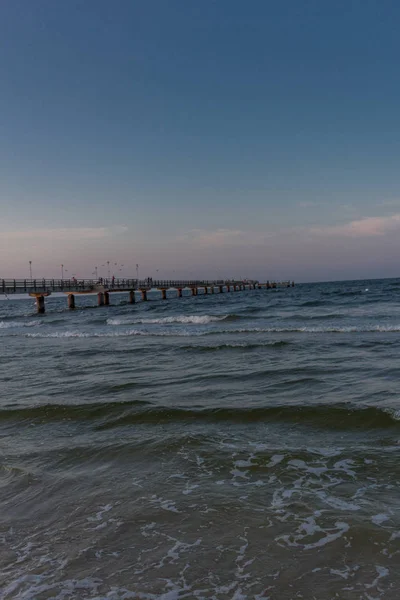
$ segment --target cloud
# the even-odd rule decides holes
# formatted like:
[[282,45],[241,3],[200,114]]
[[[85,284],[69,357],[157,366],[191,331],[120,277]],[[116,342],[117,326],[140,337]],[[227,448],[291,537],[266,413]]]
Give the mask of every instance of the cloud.
[[50,241],[54,242],[63,241],[97,240],[107,238],[125,233],[129,228],[122,226],[112,226],[110,227],[102,227],[90,228],[86,227],[68,228],[53,228],[10,231],[1,232],[1,236],[2,240],[23,240]]
[[196,229],[191,230],[182,236],[179,236],[178,241],[183,242],[188,242],[193,245],[203,247],[212,247],[216,248],[240,246],[250,246],[262,244],[266,238],[273,234],[246,231],[233,229],[219,228],[214,230]]
[[385,217],[368,217],[352,221],[342,225],[331,226],[311,228],[309,232],[313,235],[325,235],[341,237],[350,237],[354,238],[382,236],[395,231],[400,231],[400,213]]
[[390,198],[392,199],[387,199],[380,202],[379,206],[398,207],[400,206],[400,198]]

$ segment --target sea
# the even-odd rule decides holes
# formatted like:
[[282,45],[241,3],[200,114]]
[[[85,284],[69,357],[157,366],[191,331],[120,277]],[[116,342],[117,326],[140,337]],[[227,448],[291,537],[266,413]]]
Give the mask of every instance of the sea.
[[253,600],[394,600],[400,598],[400,279],[301,284],[294,287],[191,296],[188,290],[181,299],[171,289],[165,302],[156,291],[149,294],[149,301],[130,305],[126,294],[111,294],[111,306],[96,307],[96,296],[76,296],[76,311],[68,311],[66,296],[46,298],[46,314],[37,315],[33,299],[0,300],[0,597],[5,600],[178,600],[182,599]]

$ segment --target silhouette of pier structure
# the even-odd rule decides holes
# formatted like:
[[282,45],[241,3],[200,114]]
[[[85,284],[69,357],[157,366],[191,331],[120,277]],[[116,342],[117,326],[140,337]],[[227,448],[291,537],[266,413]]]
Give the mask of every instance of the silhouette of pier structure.
[[234,292],[258,289],[273,289],[279,287],[287,287],[294,286],[294,282],[271,282],[261,283],[257,281],[239,281],[217,280],[206,281],[196,280],[153,280],[149,278],[145,280],[131,279],[72,279],[63,280],[51,279],[20,280],[16,279],[0,279],[0,295],[26,294],[36,299],[37,313],[45,313],[45,298],[54,293],[63,293],[67,295],[68,307],[74,310],[76,295],[97,294],[97,300],[98,306],[110,306],[110,293],[128,293],[129,303],[134,304],[136,300],[136,293],[139,293],[142,301],[148,301],[148,291],[159,291],[163,300],[167,300],[167,291],[175,291],[180,299],[186,289],[193,296],[197,296],[200,289],[203,295],[227,292]]

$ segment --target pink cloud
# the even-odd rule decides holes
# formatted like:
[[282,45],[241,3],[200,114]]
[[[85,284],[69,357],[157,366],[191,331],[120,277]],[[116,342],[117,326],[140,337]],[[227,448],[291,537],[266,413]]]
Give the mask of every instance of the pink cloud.
[[184,235],[178,238],[178,241],[189,242],[193,245],[200,247],[215,247],[217,248],[239,246],[252,246],[263,242],[267,236],[267,234],[260,234],[256,232],[251,232],[239,230],[223,228],[213,230],[193,229]]
[[311,228],[309,233],[316,235],[325,235],[343,237],[366,237],[381,236],[395,231],[400,230],[400,214],[396,214],[386,217],[368,217],[357,220],[341,225]]

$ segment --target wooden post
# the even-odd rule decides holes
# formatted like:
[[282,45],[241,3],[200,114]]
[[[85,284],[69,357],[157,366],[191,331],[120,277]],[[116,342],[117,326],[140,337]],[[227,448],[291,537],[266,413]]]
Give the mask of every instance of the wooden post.
[[178,293],[178,297],[181,298],[182,296],[182,288],[179,288],[177,289]]
[[161,289],[161,293],[162,297],[163,300],[167,300],[167,293],[166,295],[167,290],[165,289]]
[[143,289],[141,291],[140,289],[141,293],[142,301],[147,301],[147,290]]
[[135,302],[135,293],[132,289],[129,293],[129,302],[130,304],[134,304]]
[[206,286],[204,286],[204,294],[207,295],[208,293],[208,287]]
[[191,288],[192,292],[192,296],[196,296],[197,294],[197,288],[193,287]]
[[227,292],[230,292],[231,290],[231,288],[229,284],[227,286]]
[[40,295],[38,295],[36,296],[36,300],[37,312],[40,314],[44,314],[45,312],[45,303],[44,296]]
[[51,295],[51,292],[47,291],[48,292],[40,293],[30,292],[30,296],[35,298],[37,310],[38,313],[41,314],[45,313],[45,297]]
[[221,285],[219,287],[219,293],[223,293],[223,287],[225,286]]
[[210,288],[210,293],[213,294],[215,293],[214,285],[213,284]]
[[99,292],[98,295],[98,306],[103,306],[104,304],[104,294],[103,292]]
[[72,310],[73,309],[75,309],[75,296],[73,294],[69,294],[68,297],[68,308]]
[[110,301],[109,292],[105,291],[104,294],[104,305],[108,306],[110,305]]

